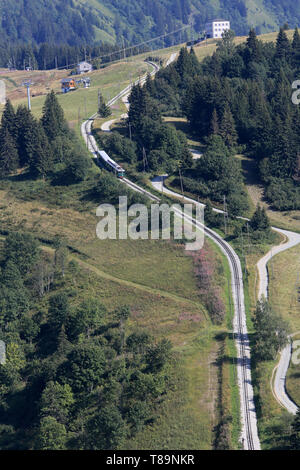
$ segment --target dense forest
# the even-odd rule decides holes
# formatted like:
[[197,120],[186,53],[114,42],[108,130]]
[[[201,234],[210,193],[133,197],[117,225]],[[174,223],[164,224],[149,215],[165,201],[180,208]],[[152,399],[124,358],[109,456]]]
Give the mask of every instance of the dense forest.
[[[292,0],[286,0],[283,5],[281,1],[264,0],[263,5],[257,1],[239,0],[234,3],[230,0],[221,0],[217,2],[211,2],[207,0],[131,0],[98,0],[91,2],[82,0],[78,2],[71,0],[0,0],[0,35],[3,55],[4,49],[14,45],[21,45],[25,43],[34,47],[40,44],[77,46],[86,45],[122,44],[131,45],[177,30],[184,25],[193,25],[193,30],[196,35],[203,31],[207,21],[216,17],[225,17],[231,21],[232,28],[237,34],[242,35],[247,33],[249,25],[256,24],[257,33],[272,31],[281,24],[287,22],[293,27],[300,23],[300,7]],[[183,31],[152,44],[153,47],[167,46],[187,40],[191,33]]]
[[[114,176],[108,173],[104,175],[94,171],[94,165],[86,148],[76,135],[74,131],[69,128],[64,116],[63,110],[58,102],[54,90],[47,95],[40,120],[36,119],[26,106],[21,105],[15,110],[10,101],[7,101],[1,118],[0,135],[0,179],[10,183],[15,180],[27,182],[21,191],[24,198],[33,198],[39,196],[33,183],[32,187],[29,182],[42,181],[41,192],[47,200],[56,194],[60,194],[69,187],[85,185],[85,198],[90,201],[109,202],[113,204],[118,201],[119,195],[127,195],[129,203],[147,203],[147,199],[142,195],[124,187]],[[58,200],[54,203],[58,205]]]
[[[204,198],[208,197],[212,200],[221,202],[223,195],[228,196],[231,207],[234,211],[245,209],[244,197],[241,191],[238,163],[233,155],[239,152],[250,156],[256,164],[258,173],[266,188],[266,196],[276,210],[300,209],[300,190],[299,186],[300,170],[299,150],[300,146],[300,109],[292,101],[292,82],[299,78],[300,60],[300,36],[296,28],[293,40],[289,41],[284,30],[280,29],[276,43],[264,43],[257,38],[255,31],[251,30],[246,43],[234,46],[234,32],[227,32],[213,56],[205,58],[203,62],[199,63],[193,50],[182,49],[177,62],[160,71],[153,82],[149,80],[144,88],[152,103],[149,107],[156,123],[160,121],[159,115],[182,116],[187,118],[191,131],[197,139],[206,143],[206,151],[195,167],[190,169],[186,160],[184,175],[185,188]],[[136,120],[135,113],[143,101],[135,98],[136,88],[131,96],[132,107],[129,116],[137,141],[141,136],[141,127],[145,119]],[[148,142],[153,131],[146,126],[147,131],[144,138],[145,146],[151,150]],[[149,156],[150,166],[155,159],[151,152]]]
[[73,132],[69,129],[62,110],[53,91],[47,97],[44,105],[42,118],[38,121],[25,106],[20,106],[15,110],[8,99],[1,119],[0,136],[0,177],[7,177],[21,169],[31,178],[49,178],[57,184],[61,181],[71,184],[84,180],[87,176],[91,162],[86,151]]

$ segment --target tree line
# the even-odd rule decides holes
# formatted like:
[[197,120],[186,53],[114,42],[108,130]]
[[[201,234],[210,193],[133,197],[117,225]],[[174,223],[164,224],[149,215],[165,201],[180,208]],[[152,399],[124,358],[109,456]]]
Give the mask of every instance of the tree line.
[[49,178],[58,185],[61,181],[67,184],[80,182],[86,178],[91,163],[86,150],[69,128],[62,109],[57,100],[55,93],[51,91],[47,96],[44,105],[41,120],[36,119],[26,106],[20,104],[16,111],[9,100],[7,100],[1,120],[0,135],[0,177],[4,178],[16,173],[21,170],[26,172],[30,178]]
[[[71,45],[66,44],[60,45],[49,43],[44,43],[37,45],[20,43],[0,42],[0,67],[22,70],[28,68],[34,70],[50,70],[58,68],[64,68],[74,70],[79,62],[85,60],[92,63],[94,69],[98,69],[114,61],[119,60],[124,58],[124,52],[119,44],[104,43],[100,45],[83,44]],[[126,57],[128,57],[150,51],[150,46],[146,44],[138,47],[133,47],[126,50]]]
[[298,29],[295,30],[293,40],[289,40],[282,27],[275,43],[264,43],[257,38],[255,31],[251,30],[245,43],[235,46],[233,31],[226,32],[215,53],[199,64],[194,53],[183,48],[176,63],[159,72],[153,82],[151,95],[160,110],[165,114],[187,117],[191,131],[197,139],[204,141],[214,139],[219,136],[229,150],[243,152],[252,158],[256,165],[258,174],[266,188],[266,196],[275,209],[284,210],[300,208],[299,177],[299,138],[300,108],[292,103],[292,83],[299,77],[300,61],[300,38]]

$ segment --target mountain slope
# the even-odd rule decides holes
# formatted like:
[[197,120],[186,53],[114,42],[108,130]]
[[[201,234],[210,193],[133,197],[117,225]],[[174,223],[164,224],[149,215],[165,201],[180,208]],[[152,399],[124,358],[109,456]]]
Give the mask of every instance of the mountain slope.
[[[213,0],[0,0],[0,36],[3,41],[43,43],[44,42],[61,44],[66,42],[70,45],[97,42],[119,42],[134,43],[172,31],[193,22],[195,33],[203,30],[205,22],[209,19],[219,16],[229,18],[233,28],[237,34],[247,34],[250,25],[256,27],[259,33],[275,30],[287,20],[292,28],[300,23],[300,3],[293,0],[285,0],[284,6],[282,0]],[[186,33],[181,36],[169,37],[165,45],[170,45],[174,40],[178,41],[187,39]]]

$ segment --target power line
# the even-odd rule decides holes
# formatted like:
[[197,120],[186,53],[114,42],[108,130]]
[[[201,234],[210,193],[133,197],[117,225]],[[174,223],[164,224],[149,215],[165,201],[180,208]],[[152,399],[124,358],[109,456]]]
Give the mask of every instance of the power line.
[[[173,31],[142,42],[141,43],[114,51],[101,56],[98,56],[92,59],[91,60],[92,64],[95,61],[108,57],[110,57],[115,54],[115,55],[120,54],[120,57],[122,57],[122,53],[126,55],[126,51],[128,51],[132,49],[138,48],[146,44],[148,44],[162,38],[164,38],[190,28],[191,28],[191,25],[188,25]],[[66,65],[67,66],[62,66],[57,68],[57,70],[62,70],[67,68],[76,66],[77,64],[78,63],[68,64],[68,61]],[[119,60],[115,60],[114,62],[117,62],[121,60],[120,58]]]

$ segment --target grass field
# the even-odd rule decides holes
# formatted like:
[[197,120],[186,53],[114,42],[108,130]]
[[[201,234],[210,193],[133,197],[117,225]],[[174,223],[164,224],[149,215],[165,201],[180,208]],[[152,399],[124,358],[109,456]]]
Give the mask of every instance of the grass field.
[[[33,83],[31,90],[32,96],[31,102],[33,114],[37,117],[41,116],[46,94],[52,89],[57,93],[58,99],[64,111],[66,118],[70,125],[75,131],[79,131],[79,124],[82,120],[86,119],[96,112],[98,107],[98,89],[102,94],[107,102],[133,81],[147,72],[153,69],[143,61],[143,57],[122,62],[119,62],[103,69],[91,72],[88,76],[91,78],[91,86],[87,89],[80,87],[76,90],[65,94],[61,93],[61,87],[60,83],[62,78],[67,77],[69,72],[65,71],[25,72],[19,71],[10,73],[8,79],[4,75],[0,77],[5,80],[7,87],[7,97],[11,99],[12,103],[16,106],[20,104],[27,104],[26,88],[20,86],[24,79],[31,79]],[[115,104],[113,111],[117,112],[121,109],[119,104]],[[81,76],[73,76],[76,80]]]
[[[269,264],[270,280],[270,301],[275,311],[288,321],[293,334],[300,332],[300,301],[299,297],[300,283],[300,253],[299,246],[278,255]],[[287,377],[287,391],[296,402],[300,406],[300,366],[291,362]],[[295,341],[300,338],[296,335],[292,340]],[[282,281],[283,277],[284,272],[284,282]]]
[[[194,271],[192,258],[186,255],[182,245],[176,245],[172,242],[122,241],[98,241],[95,233],[97,221],[95,213],[98,204],[85,200],[85,187],[61,188],[65,198],[59,206],[49,195],[51,190],[43,181],[31,183],[17,180],[12,182],[2,182],[0,193],[0,228],[2,232],[14,230],[27,230],[42,239],[51,240],[55,234],[66,235],[69,244],[80,252],[69,257],[77,262],[88,281],[87,295],[98,295],[110,310],[122,303],[130,306],[133,313],[129,324],[148,330],[157,339],[166,336],[172,341],[177,358],[176,366],[172,373],[176,386],[158,410],[157,419],[151,428],[126,444],[126,448],[160,448],[211,449],[214,438],[213,428],[218,424],[221,415],[219,411],[220,397],[226,395],[230,412],[234,417],[232,428],[233,437],[232,446],[237,447],[238,406],[230,391],[236,392],[232,364],[224,363],[222,389],[219,383],[220,369],[216,362],[222,343],[218,335],[227,326],[213,327],[200,298]],[[218,279],[225,301],[228,305],[227,277],[222,256],[216,248],[210,244],[210,255],[215,259],[218,266]],[[85,295],[86,281],[76,287],[80,295]],[[41,185],[48,196],[43,201],[38,197]],[[230,354],[235,355],[233,348]]]
[[[135,324],[153,334],[156,339],[166,336],[172,341],[178,359],[172,372],[176,385],[157,412],[157,419],[152,426],[125,445],[127,449],[211,449],[214,436],[213,428],[218,424],[225,410],[233,419],[231,426],[232,448],[238,448],[239,410],[238,397],[233,360],[236,354],[234,342],[226,335],[231,328],[230,319],[230,305],[227,280],[229,276],[228,265],[216,247],[210,243],[210,252],[220,266],[219,281],[227,307],[227,321],[219,328],[212,326],[200,297],[194,272],[192,259],[185,254],[183,247],[170,242],[99,241],[95,234],[97,219],[95,213],[98,202],[89,200],[89,183],[68,188],[63,187],[58,191],[43,181],[32,182],[13,180],[0,183],[0,231],[27,230],[40,238],[51,239],[58,233],[67,237],[68,243],[82,254],[69,255],[80,264],[83,278],[81,283],[75,286],[80,295],[99,295],[108,308],[114,308],[121,303],[130,305],[133,313],[128,328]],[[73,93],[58,96],[70,124],[78,131],[78,121],[96,112],[98,88],[106,99],[115,95],[135,78],[147,71],[148,67],[143,61],[146,54],[89,74],[93,83],[90,89],[80,89]],[[25,89],[18,87],[25,76],[37,82],[33,87],[32,109],[36,116],[40,116],[46,92],[51,88],[59,91],[61,79],[66,72],[42,72],[9,74],[7,81],[9,95],[15,105],[26,102]],[[216,47],[212,41],[195,48],[199,58],[212,53]],[[181,46],[152,53],[167,58]],[[124,111],[123,105],[118,105],[112,110],[117,117]],[[228,360],[218,363],[220,354],[224,354]],[[273,407],[273,401],[267,415],[272,417]],[[190,139],[189,144],[194,148],[198,143]],[[219,335],[225,331],[225,340]],[[266,399],[271,398],[267,392]]]

